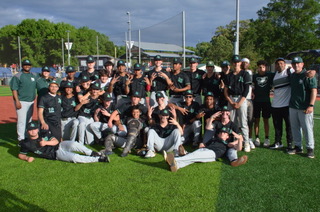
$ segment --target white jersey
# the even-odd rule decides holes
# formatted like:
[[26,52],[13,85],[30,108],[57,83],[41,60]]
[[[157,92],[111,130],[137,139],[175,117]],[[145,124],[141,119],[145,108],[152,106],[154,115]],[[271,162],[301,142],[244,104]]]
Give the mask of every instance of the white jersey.
[[[273,100],[272,103],[272,107],[276,108],[287,107],[289,106],[289,103],[291,95],[291,89],[290,82],[287,69],[286,69],[281,72],[280,73],[276,72],[273,80],[274,94]],[[290,69],[290,72],[292,73],[295,71],[292,69]]]

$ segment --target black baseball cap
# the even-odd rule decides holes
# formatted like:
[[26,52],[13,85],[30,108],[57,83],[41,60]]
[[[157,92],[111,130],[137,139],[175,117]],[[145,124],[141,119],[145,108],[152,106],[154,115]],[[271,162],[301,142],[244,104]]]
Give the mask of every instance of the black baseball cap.
[[193,96],[194,95],[192,91],[193,90],[187,90],[184,94],[184,96],[191,95]]
[[113,100],[113,99],[110,93],[104,93],[102,98],[104,102],[105,101],[109,101]]
[[90,81],[90,77],[84,74],[85,75],[82,75],[81,79],[81,83]]
[[156,94],[156,99],[163,98],[164,98],[164,97],[163,93],[158,91]]
[[178,63],[182,64],[182,62],[180,58],[174,58],[173,60],[173,64],[178,64]]
[[142,70],[142,68],[141,64],[137,63],[135,64],[134,65],[134,70]]
[[67,66],[66,69],[66,73],[76,72],[74,71],[76,71],[73,66]]
[[139,91],[136,91],[130,96],[135,97],[141,98],[141,95]]
[[25,65],[30,65],[31,67],[32,63],[30,62],[31,61],[27,59],[22,61],[22,66]]
[[205,97],[210,96],[214,97],[214,94],[210,91],[208,91],[205,95]]
[[74,88],[74,86],[72,82],[67,82],[64,86],[64,88]]
[[89,55],[86,60],[88,62],[86,63],[91,63],[95,62],[94,57],[91,55]]
[[154,58],[154,61],[161,61],[162,59],[160,55],[156,55]]
[[285,63],[285,59],[281,57],[280,57],[276,59],[275,63],[279,61],[284,61]]
[[117,63],[117,67],[121,66],[121,65],[125,66],[125,62],[123,60],[119,60]]
[[38,123],[34,122],[33,120],[31,123],[30,121],[27,125],[27,129],[28,131],[31,130],[38,129]]
[[168,110],[166,109],[164,109],[160,111],[160,115],[165,116],[169,116],[170,114]]
[[222,61],[224,62],[221,62],[220,66],[222,67],[226,67],[230,65],[230,62],[226,60]]
[[241,62],[241,57],[238,55],[233,55],[232,60],[233,63],[236,63]]
[[198,62],[197,58],[193,57],[191,59],[190,57],[189,63],[198,63]]
[[225,132],[229,134],[231,134],[231,132],[230,128],[223,127],[219,130],[219,134],[221,132]]
[[43,68],[42,66],[42,72],[46,71],[44,72],[50,72],[50,68],[48,66],[44,66]]
[[222,110],[220,111],[230,111],[228,107],[229,106],[223,106]]
[[91,84],[90,88],[96,90],[100,90],[101,89],[101,85],[100,82],[95,82]]

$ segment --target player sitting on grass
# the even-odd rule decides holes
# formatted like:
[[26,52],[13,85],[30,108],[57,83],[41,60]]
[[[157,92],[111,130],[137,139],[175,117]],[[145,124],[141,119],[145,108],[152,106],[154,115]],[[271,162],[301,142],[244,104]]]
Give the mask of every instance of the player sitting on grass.
[[[227,139],[229,138],[230,134],[237,136],[237,134],[232,131],[228,128],[223,127],[219,130],[218,137],[212,139],[206,144],[204,148],[200,148],[193,152],[181,157],[175,157],[173,152],[167,154],[164,150],[164,159],[168,164],[172,172],[176,172],[179,169],[187,166],[193,163],[198,162],[211,162],[215,161],[223,156],[231,145],[234,147],[241,148],[243,143],[237,140],[232,143],[227,143]],[[248,157],[245,155],[236,160],[231,163],[232,166],[239,166],[245,164],[247,161]]]
[[[18,154],[18,158],[25,161],[30,162],[34,162],[34,157],[28,157],[27,154],[28,152],[32,152],[38,155],[43,158],[54,160],[67,161],[65,162],[82,163],[105,162],[109,162],[109,158],[106,156],[97,152],[92,151],[83,145],[75,141],[64,141],[59,143],[57,139],[53,137],[45,130],[46,134],[40,136],[38,126],[35,122],[30,122],[27,126],[28,137],[20,144],[21,146],[20,153]],[[81,152],[86,155],[81,155],[73,152]]]

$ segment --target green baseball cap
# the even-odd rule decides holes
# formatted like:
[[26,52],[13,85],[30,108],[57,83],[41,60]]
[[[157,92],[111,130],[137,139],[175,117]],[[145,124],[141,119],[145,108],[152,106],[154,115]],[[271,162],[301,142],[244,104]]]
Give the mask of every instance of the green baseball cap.
[[208,61],[206,64],[207,67],[214,67],[214,62],[212,61]]
[[303,59],[301,57],[297,56],[298,57],[294,57],[291,62],[292,64],[297,63],[303,63]]
[[30,65],[31,67],[32,63],[30,62],[31,61],[27,59],[22,61],[22,66],[25,65]]

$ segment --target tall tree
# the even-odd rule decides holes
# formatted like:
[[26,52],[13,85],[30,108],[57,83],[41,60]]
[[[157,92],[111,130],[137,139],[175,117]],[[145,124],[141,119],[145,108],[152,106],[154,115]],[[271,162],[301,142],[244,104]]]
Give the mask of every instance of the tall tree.
[[260,54],[266,59],[270,61],[277,57],[284,56],[289,52],[300,50],[316,48],[320,48],[319,35],[316,33],[319,28],[319,24],[317,22],[317,18],[320,13],[320,5],[319,0],[271,0],[269,4],[257,12],[258,18],[253,24],[257,36],[256,37],[255,45]]

